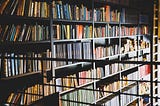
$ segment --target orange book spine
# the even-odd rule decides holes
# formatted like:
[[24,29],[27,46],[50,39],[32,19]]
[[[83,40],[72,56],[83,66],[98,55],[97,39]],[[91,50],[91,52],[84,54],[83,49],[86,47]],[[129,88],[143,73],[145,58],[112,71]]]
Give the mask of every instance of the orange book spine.
[[110,6],[106,5],[106,21],[109,22],[110,22]]

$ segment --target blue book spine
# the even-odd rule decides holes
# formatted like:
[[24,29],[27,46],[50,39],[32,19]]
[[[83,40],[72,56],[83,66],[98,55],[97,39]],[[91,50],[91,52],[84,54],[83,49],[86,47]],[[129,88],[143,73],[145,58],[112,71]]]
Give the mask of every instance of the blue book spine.
[[61,16],[60,15],[60,5],[58,4],[56,5],[57,11],[57,17],[59,20]]
[[64,15],[64,19],[67,19],[67,12],[66,5],[63,5]]
[[69,13],[69,6],[70,5],[66,4],[66,12],[68,21],[70,18],[71,20]]
[[14,40],[14,36],[16,32],[16,29],[14,25],[13,28],[13,29],[11,33],[10,41],[13,41]]

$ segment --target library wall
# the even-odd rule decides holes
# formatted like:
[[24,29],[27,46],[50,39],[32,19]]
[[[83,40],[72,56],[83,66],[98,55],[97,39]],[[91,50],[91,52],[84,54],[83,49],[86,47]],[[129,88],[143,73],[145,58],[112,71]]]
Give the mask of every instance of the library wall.
[[152,1],[148,0],[91,0],[87,1],[83,0],[76,0],[78,1],[68,0],[1,0],[0,3],[0,81],[2,88],[0,88],[0,105],[28,105],[32,106],[37,105],[48,106],[51,100],[53,104],[63,106],[84,106],[88,105],[121,106],[140,105],[158,103],[157,94],[159,91],[157,87],[157,82],[151,83],[149,82],[158,81],[158,65],[151,63],[158,61],[158,43],[159,27],[157,27],[159,8],[156,0]]

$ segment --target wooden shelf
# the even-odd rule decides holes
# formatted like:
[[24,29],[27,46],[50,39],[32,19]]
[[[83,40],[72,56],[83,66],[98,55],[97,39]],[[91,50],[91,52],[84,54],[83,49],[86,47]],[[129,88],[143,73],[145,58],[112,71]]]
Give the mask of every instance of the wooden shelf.
[[74,25],[78,24],[85,25],[83,24],[87,25],[85,24],[89,25],[92,25],[93,23],[94,22],[90,21],[85,20],[87,21],[79,20],[73,20],[59,19],[53,19],[53,24],[63,24],[61,23],[65,24],[69,24]]
[[29,17],[23,16],[9,15],[0,15],[0,24],[18,24],[16,23],[23,24],[27,24],[32,25],[36,24],[49,25],[49,18],[35,17]]
[[92,64],[88,62],[81,62],[79,63],[68,65],[61,67],[55,69],[55,77],[57,78],[61,78],[71,75],[76,74],[80,72],[85,70],[86,71],[87,71],[92,68]]
[[29,52],[43,52],[49,49],[51,49],[51,46],[50,41],[34,41],[28,42],[30,41],[26,42],[17,42],[10,41],[6,42],[0,42],[0,50],[1,50],[0,52],[3,53],[7,53],[5,52],[10,53],[20,53],[18,54]]
[[49,106],[54,105],[55,106],[59,106],[59,93],[55,93],[44,97],[41,99],[34,102],[30,104],[28,105],[30,106]]
[[120,77],[120,73],[119,72],[115,72],[117,73],[114,73],[108,76],[104,77],[101,79],[97,81],[96,82],[96,88],[98,88],[103,85],[106,85],[115,81],[118,81]]

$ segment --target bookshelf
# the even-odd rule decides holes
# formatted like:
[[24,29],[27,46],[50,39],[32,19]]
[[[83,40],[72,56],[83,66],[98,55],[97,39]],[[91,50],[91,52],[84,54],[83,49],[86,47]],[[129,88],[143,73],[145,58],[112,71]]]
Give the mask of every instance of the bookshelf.
[[[154,33],[153,40],[153,61],[159,61],[159,54],[158,56],[159,50],[159,45],[157,45],[159,41],[158,38],[159,40],[159,25],[158,27],[159,21],[159,17],[158,19],[159,15],[159,11],[158,13],[159,9],[159,0],[155,0],[154,3],[154,11],[153,20],[154,18],[153,25],[153,35]],[[156,105],[157,104],[159,103],[158,94],[159,96],[159,91],[158,87],[159,89],[159,85],[158,83],[154,83],[153,86],[153,92],[155,96],[153,96],[157,98],[153,99],[153,103],[154,101]],[[153,67],[152,67],[154,71],[153,72],[153,80],[155,81],[159,81],[158,76],[159,78],[159,68],[158,70],[159,65],[153,65]]]
[[[139,105],[140,97],[125,94],[133,92],[136,96],[136,94],[140,96],[139,89],[142,84],[135,80],[143,80],[143,77],[145,77],[150,73],[147,69],[148,65],[138,64],[140,63],[135,64],[137,60],[138,61],[150,61],[151,56],[150,53],[150,49],[152,45],[150,44],[151,40],[150,36],[152,33],[150,29],[152,25],[150,21],[152,19],[151,15],[151,11],[146,8],[153,8],[147,3],[143,7],[142,5],[144,1],[121,0],[109,1],[100,1],[94,0],[89,3],[82,1],[66,1],[64,0],[60,1],[53,1],[53,24],[55,35],[55,40],[53,44],[55,48],[55,57],[58,61],[55,66],[55,77],[59,76],[56,80],[57,90],[59,91],[62,98],[61,105],[67,104],[68,106],[75,105],[107,105],[116,103],[123,106],[124,105],[131,104],[136,101]],[[89,63],[88,68],[81,68],[85,62]],[[121,63],[122,60],[124,60],[132,63],[132,64]],[[82,98],[87,96],[92,94],[93,98]],[[66,73],[59,74],[64,71]],[[147,73],[143,76],[139,76],[145,74],[143,72]],[[146,80],[150,80],[147,76]],[[126,98],[131,98],[127,101]],[[87,47],[88,51],[85,51]]]
[[[81,0],[76,1],[70,0],[51,0],[47,1],[43,0],[2,0],[0,3],[0,31],[1,35],[0,42],[0,57],[1,55],[0,66],[1,77],[0,82],[3,85],[8,84],[0,89],[0,92],[5,92],[0,98],[4,98],[0,102],[2,104],[12,104],[36,106],[49,106],[44,102],[48,103],[52,102],[52,104],[63,106],[78,106],[95,105],[112,106],[110,105],[127,106],[133,104],[141,105],[144,96],[151,97],[147,103],[149,104],[158,103],[158,99],[152,99],[158,92],[157,84],[148,84],[149,81],[157,81],[158,66],[150,62],[158,61],[158,44],[157,27],[155,23],[158,18],[153,16],[157,16],[151,12],[153,2],[148,0],[87,0],[89,1]],[[16,87],[12,88],[13,83],[18,82]],[[154,11],[158,11],[158,6],[154,6]],[[142,89],[147,86],[147,91]],[[152,17],[155,21],[152,23]],[[153,31],[154,36],[151,35]],[[159,4],[156,1],[155,4]],[[4,88],[9,88],[5,90]]]
[[[49,103],[59,105],[59,94],[54,92],[48,93],[53,87],[49,87],[45,85],[49,79],[50,75],[49,71],[51,71],[51,40],[50,19],[50,9],[51,1],[37,0],[0,0],[0,32],[1,36],[0,43],[0,81],[1,85],[0,92],[1,93],[0,100],[0,105],[12,105],[17,106],[21,105],[21,106],[25,105],[32,106],[49,106]],[[49,102],[45,104],[44,101]]]

